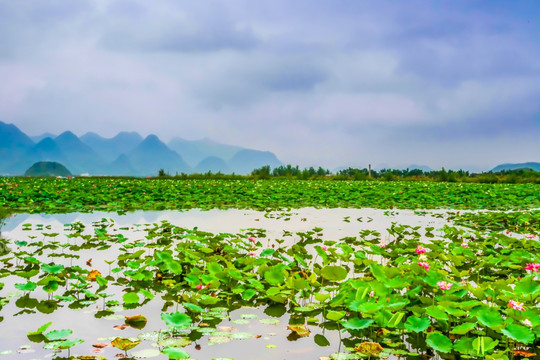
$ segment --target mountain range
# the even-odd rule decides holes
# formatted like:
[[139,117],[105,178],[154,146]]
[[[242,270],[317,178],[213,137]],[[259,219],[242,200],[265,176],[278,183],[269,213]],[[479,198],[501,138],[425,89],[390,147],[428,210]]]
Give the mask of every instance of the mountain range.
[[22,175],[33,164],[40,161],[53,161],[64,165],[74,174],[143,176],[156,175],[161,168],[170,174],[183,173],[205,173],[209,171],[225,173],[247,174],[254,169],[267,165],[274,167],[283,165],[273,152],[250,149],[224,144],[208,139],[192,141],[176,138],[166,144],[155,135],[150,135],[145,138],[135,132],[122,132],[111,138],[105,138],[93,132],[87,133],[80,137],[69,131],[56,135],[48,133],[38,136],[30,137],[15,126],[0,121],[0,175]]
[[536,162],[527,162],[525,163],[509,163],[501,164],[497,166],[492,169],[492,172],[499,172],[505,170],[513,170],[526,169],[530,169],[536,171],[540,171],[540,163]]

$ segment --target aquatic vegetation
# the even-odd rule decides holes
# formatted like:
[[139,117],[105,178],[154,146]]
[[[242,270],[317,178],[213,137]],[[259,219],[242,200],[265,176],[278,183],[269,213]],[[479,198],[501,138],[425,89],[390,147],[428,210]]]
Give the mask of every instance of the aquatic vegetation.
[[[296,232],[284,230],[281,237],[269,238],[265,229],[249,228],[237,233],[212,233],[176,225],[166,221],[120,227],[107,217],[93,223],[72,222],[59,229],[43,224],[25,223],[20,227],[28,236],[0,240],[0,323],[16,319],[48,319],[37,331],[30,320],[25,333],[33,345],[21,344],[5,351],[24,353],[39,346],[58,355],[67,350],[95,358],[115,356],[114,350],[136,358],[157,357],[175,359],[195,357],[202,346],[215,348],[233,342],[258,343],[272,357],[281,347],[280,341],[308,341],[315,347],[314,354],[340,359],[398,356],[411,358],[431,354],[477,358],[506,359],[514,355],[535,354],[540,338],[539,282],[540,258],[540,210],[523,210],[540,206],[539,184],[504,185],[351,181],[209,180],[85,178],[75,179],[48,179],[0,178],[0,206],[6,214],[14,212],[43,213],[110,211],[121,213],[136,209],[247,208],[267,210],[263,219],[294,220],[294,207],[368,207],[385,209],[384,217],[397,218],[397,208],[451,208],[447,214],[416,210],[416,217],[442,217],[448,224],[442,228],[413,226],[393,222],[384,234],[369,228],[372,217],[339,217],[340,225],[362,224],[366,228],[341,238],[325,238],[323,226]],[[81,334],[78,328],[55,323],[56,314],[72,314],[102,329],[96,338],[71,339],[72,333]],[[514,209],[506,212],[476,211],[472,209]],[[266,334],[252,332],[259,327],[268,327]]]
[[[540,261],[539,241],[517,234],[510,236],[502,232],[483,232],[447,225],[440,229],[414,227],[393,223],[384,239],[387,246],[380,247],[384,235],[368,230],[340,239],[324,239],[322,228],[289,234],[279,239],[266,238],[264,229],[248,229],[239,233],[212,233],[180,227],[165,221],[119,229],[112,220],[105,218],[92,224],[74,223],[65,225],[63,233],[31,223],[21,225],[29,235],[27,239],[17,239],[12,252],[0,258],[0,276],[4,284],[1,306],[14,305],[21,317],[78,309],[90,311],[96,323],[123,322],[107,326],[112,331],[131,332],[123,336],[108,334],[100,353],[106,355],[117,349],[131,356],[161,355],[172,359],[194,357],[200,342],[212,346],[237,341],[261,341],[264,336],[239,327],[255,322],[263,326],[274,326],[277,334],[290,340],[312,339],[322,350],[331,345],[326,334],[339,333],[340,352],[326,354],[332,358],[356,358],[360,356],[416,356],[430,352],[478,357],[507,355],[512,351],[534,352],[540,336],[539,283],[535,267]],[[51,323],[27,334],[30,341],[44,344],[45,349],[58,352],[71,348],[77,352],[83,340],[67,338],[78,329],[46,332]],[[251,309],[260,313],[245,313],[232,320],[230,315],[243,309]],[[263,343],[267,351],[276,351],[276,343]],[[88,343],[102,343],[104,339],[83,339]],[[135,351],[151,344],[156,348]],[[159,331],[141,332],[148,327]],[[268,318],[258,320],[263,312]]]
[[[123,212],[138,209],[153,210],[202,208],[247,208],[263,210],[270,209],[313,207],[395,208],[422,209],[444,208],[451,209],[527,209],[540,207],[540,184],[490,184],[423,182],[396,182],[301,180],[199,180],[112,178],[43,179],[29,178],[0,178],[0,207],[6,207],[9,211],[34,213],[39,212],[57,213],[62,212],[86,212],[98,210]],[[537,211],[531,215],[537,231],[540,217]]]

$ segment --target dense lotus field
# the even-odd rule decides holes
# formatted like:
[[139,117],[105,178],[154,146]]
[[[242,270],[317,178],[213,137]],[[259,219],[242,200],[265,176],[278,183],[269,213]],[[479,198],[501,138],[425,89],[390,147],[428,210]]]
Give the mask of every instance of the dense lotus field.
[[[271,358],[276,346],[270,332],[252,332],[261,326],[274,327],[277,334],[288,332],[287,340],[310,339],[325,352],[321,359],[389,358],[502,359],[536,356],[540,349],[539,271],[540,267],[539,212],[533,209],[502,212],[451,212],[432,215],[444,218],[448,225],[415,227],[394,222],[384,233],[366,228],[349,236],[334,239],[324,236],[324,226],[294,233],[286,231],[278,238],[267,237],[265,229],[252,228],[236,233],[210,233],[164,221],[121,228],[108,218],[92,223],[73,222],[56,232],[44,225],[28,223],[21,226],[29,235],[0,242],[0,330],[7,335],[6,308],[14,318],[37,315],[44,321],[25,323],[28,344],[12,349],[0,349],[8,358],[20,356],[39,347],[54,358],[106,359],[117,358],[199,358],[199,346],[223,346],[237,341],[238,359],[250,358],[241,348],[263,344],[270,357],[254,353],[252,358]],[[480,185],[476,184],[298,181],[194,181],[107,179],[1,179],[0,184],[0,205],[19,212],[52,212],[106,210],[121,212],[136,209],[237,207],[266,208],[313,206],[328,207],[428,208],[513,209],[538,207],[538,185]],[[64,328],[55,316],[70,314],[89,313],[93,321]],[[87,338],[85,326],[110,329],[114,326],[118,331],[114,337],[105,331],[103,338]],[[96,349],[80,351],[89,343]],[[363,220],[344,218],[343,223]],[[228,354],[214,359],[234,358]]]
[[540,184],[489,184],[422,182],[347,181],[271,180],[194,180],[111,178],[44,179],[24,178],[0,178],[0,207],[6,207],[15,212],[86,212],[94,210],[116,211],[202,208],[236,208],[269,209],[310,207],[333,208],[374,208],[389,209],[393,208],[422,209],[444,208],[451,209],[523,209],[540,208]]

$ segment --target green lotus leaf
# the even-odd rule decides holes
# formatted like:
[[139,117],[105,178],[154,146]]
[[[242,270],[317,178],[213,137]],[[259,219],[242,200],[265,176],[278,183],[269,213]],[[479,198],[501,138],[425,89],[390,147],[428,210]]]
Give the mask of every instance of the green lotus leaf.
[[49,328],[52,323],[53,322],[49,322],[39,327],[36,331],[32,332],[29,332],[28,335],[34,335],[41,334]]
[[448,320],[449,318],[447,313],[439,306],[430,306],[426,308],[426,314],[438,320]]
[[435,350],[445,353],[447,353],[451,352],[452,348],[452,342],[449,338],[442,334],[438,333],[433,333],[427,338],[426,342],[429,346]]
[[475,323],[463,323],[459,325],[458,325],[451,330],[450,333],[453,334],[463,335],[467,333],[475,328],[477,324]]
[[323,267],[321,271],[321,274],[324,279],[331,281],[340,281],[345,279],[348,273],[348,271],[345,267],[333,265],[328,265],[324,267]]
[[242,294],[242,299],[245,300],[249,300],[254,297],[257,293],[257,291],[253,289],[246,289]]
[[469,355],[473,355],[477,354],[473,351],[473,344],[474,338],[462,337],[454,343],[454,347],[453,345],[454,350],[460,353]]
[[481,307],[481,309],[475,309],[475,315],[480,323],[485,326],[492,328],[497,328],[503,325],[504,321],[500,313],[495,309],[484,306]]
[[176,312],[174,313],[163,313],[161,314],[161,318],[166,324],[168,326],[175,328],[181,328],[188,327],[192,322],[192,321],[191,317],[184,313]]
[[341,323],[346,330],[360,330],[368,327],[375,321],[372,319],[365,319],[353,318]]
[[14,287],[22,291],[32,291],[36,289],[37,285],[36,283],[32,282],[28,282],[24,284],[15,284]]
[[540,284],[531,277],[526,277],[517,282],[514,290],[517,295],[523,295],[527,296],[536,294],[540,292]]
[[472,343],[473,351],[475,354],[479,355],[483,355],[491,353],[492,351],[496,346],[499,342],[498,340],[494,340],[489,337],[485,337],[483,336],[481,337],[475,338]]
[[285,266],[282,264],[271,267],[271,268],[264,273],[264,277],[265,279],[270,285],[275,286],[283,284],[285,281],[285,277],[286,275]]
[[128,292],[123,295],[123,299],[124,303],[129,304],[134,304],[138,303],[140,299],[138,294],[134,292]]
[[73,331],[69,329],[64,329],[60,330],[55,330],[50,332],[45,335],[49,341],[61,340],[66,338],[73,333]]
[[63,265],[59,264],[43,264],[42,263],[41,268],[44,272],[53,274],[57,274],[61,273],[64,269],[65,268]]
[[535,341],[535,336],[531,329],[525,327],[520,325],[514,324],[510,324],[505,328],[501,330],[503,334],[519,342],[526,344],[529,344]]
[[421,317],[423,318],[420,318],[416,316],[409,316],[404,324],[405,328],[408,330],[413,331],[417,333],[423,332],[425,330],[431,325],[431,321],[427,318]]
[[162,352],[170,358],[168,359],[189,359],[190,355],[186,352],[180,349],[174,347],[170,347],[168,348],[164,348]]
[[195,304],[185,302],[181,304],[189,311],[196,313],[201,313],[205,310],[203,308]]

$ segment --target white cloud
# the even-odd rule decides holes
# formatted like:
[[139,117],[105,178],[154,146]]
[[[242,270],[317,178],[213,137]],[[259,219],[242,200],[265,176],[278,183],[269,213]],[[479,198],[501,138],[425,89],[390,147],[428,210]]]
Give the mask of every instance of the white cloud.
[[[534,35],[536,28],[523,23],[522,15],[529,12],[510,5],[501,10],[459,1],[445,4],[334,1],[260,1],[234,0],[226,2],[111,0],[70,2],[47,0],[36,2],[2,2],[0,8],[0,113],[3,121],[12,122],[31,133],[73,130],[79,134],[92,130],[109,137],[122,130],[156,133],[165,139],[175,136],[194,138],[208,136],[227,142],[276,152],[283,161],[311,165],[336,166],[369,162],[448,162],[469,160],[464,152],[457,159],[445,148],[433,146],[427,137],[433,137],[433,143],[463,144],[464,138],[480,138],[493,153],[476,154],[478,163],[489,163],[499,147],[493,145],[510,128],[515,134],[538,134],[540,49]],[[535,143],[526,136],[519,149],[533,149]],[[518,117],[521,127],[512,126]]]

